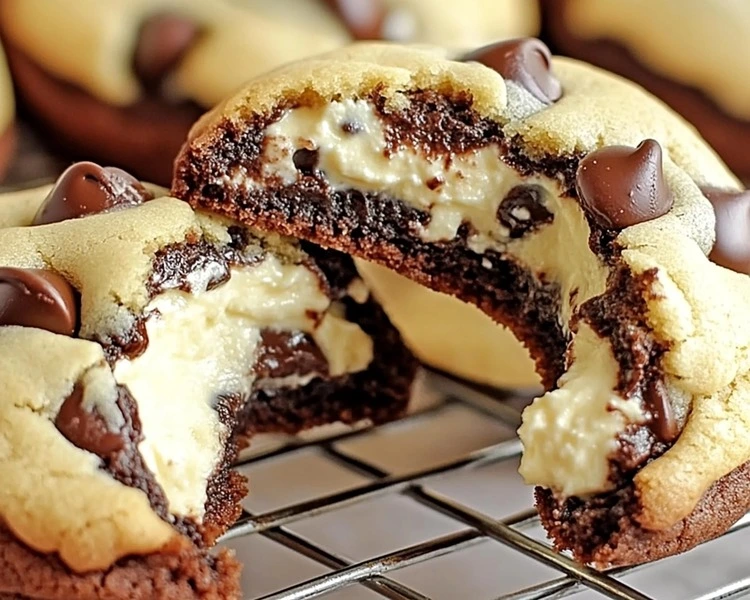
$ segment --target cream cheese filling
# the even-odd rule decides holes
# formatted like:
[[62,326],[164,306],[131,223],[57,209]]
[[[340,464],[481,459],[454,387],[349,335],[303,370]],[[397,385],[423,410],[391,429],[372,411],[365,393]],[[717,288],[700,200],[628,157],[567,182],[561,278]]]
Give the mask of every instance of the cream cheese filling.
[[629,424],[642,422],[646,419],[638,402],[622,399],[615,391],[619,369],[609,344],[585,324],[581,325],[573,340],[572,352],[574,357],[569,369],[559,380],[558,388],[537,398],[524,411],[522,424],[518,432],[524,447],[520,468],[520,473],[527,483],[547,487],[566,497],[591,494],[609,490],[609,457],[617,448],[617,437]]
[[[389,152],[381,119],[368,101],[347,99],[314,107],[302,107],[288,111],[281,119],[266,129],[262,176],[291,185],[301,176],[294,164],[294,152],[300,149],[317,149],[319,168],[335,190],[359,189],[391,196],[430,214],[430,222],[418,232],[423,241],[434,242],[454,239],[462,222],[471,224],[474,231],[468,239],[469,248],[480,254],[491,248],[513,258],[541,278],[561,284],[561,323],[566,332],[570,318],[580,304],[605,290],[607,269],[588,247],[589,227],[575,200],[563,196],[559,181],[538,175],[523,176],[503,161],[497,144],[448,157],[429,158],[406,145]],[[554,215],[554,222],[520,239],[513,239],[497,217],[498,208],[510,190],[519,185],[537,186],[541,190],[545,208]],[[243,170],[225,177],[228,183],[254,188],[264,183],[247,177]],[[357,133],[348,133],[343,126],[356,124]],[[525,216],[520,208],[514,216],[521,219]]]
[[[527,268],[541,282],[558,284],[560,293],[560,322],[565,333],[572,336],[570,322],[582,303],[605,292],[609,270],[588,246],[590,229],[577,201],[564,195],[559,181],[540,175],[523,175],[503,161],[501,149],[495,144],[447,157],[429,157],[408,146],[388,148],[382,121],[369,102],[362,100],[347,100],[291,110],[266,129],[262,174],[254,180],[243,170],[226,175],[225,183],[253,189],[269,182],[291,185],[303,176],[294,165],[294,154],[298,149],[317,150],[317,167],[334,190],[356,189],[395,198],[430,215],[429,223],[415,231],[426,243],[454,239],[462,223],[470,223],[473,232],[468,239],[468,248],[481,255],[491,249]],[[614,389],[619,369],[608,340],[599,338],[582,322],[572,344],[575,361],[559,382],[560,388],[537,399],[525,414],[520,436],[526,448],[522,472],[528,483],[545,486],[568,495],[587,494],[609,488],[608,463],[618,437],[630,423],[644,420],[640,402],[620,399]],[[553,214],[553,220],[516,239],[497,218],[498,208],[509,192],[518,185],[536,186],[545,209]],[[518,206],[512,215],[519,221],[531,217],[528,210]],[[486,254],[487,268],[492,269],[492,254]]]
[[[372,339],[355,324],[347,321],[321,289],[317,276],[305,266],[284,263],[270,254],[258,265],[232,268],[231,279],[212,290],[194,291],[169,290],[156,296],[145,309],[149,345],[144,353],[132,360],[123,359],[114,366],[117,383],[127,386],[137,402],[144,438],[138,449],[164,491],[172,514],[200,520],[204,513],[207,483],[222,456],[224,443],[228,434],[214,409],[217,398],[222,395],[248,396],[252,392],[254,358],[260,342],[261,331],[266,327],[310,333],[328,360],[330,372],[333,376],[365,369],[373,358]],[[194,282],[208,279],[196,276]]]

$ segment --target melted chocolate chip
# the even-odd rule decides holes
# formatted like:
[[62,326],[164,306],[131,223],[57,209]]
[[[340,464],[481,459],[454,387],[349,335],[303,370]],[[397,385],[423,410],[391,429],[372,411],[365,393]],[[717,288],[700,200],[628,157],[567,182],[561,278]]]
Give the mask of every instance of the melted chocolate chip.
[[576,187],[581,205],[598,224],[607,229],[620,229],[657,218],[664,215],[672,208],[673,198],[664,178],[662,160],[662,149],[655,140],[645,140],[636,148],[625,146],[610,146],[593,151],[581,160],[576,175]]
[[666,443],[673,441],[677,436],[679,432],[678,424],[674,416],[672,408],[665,385],[661,380],[652,380],[647,385],[643,396],[646,406],[652,417],[651,428],[655,435],[662,441]]
[[295,151],[293,155],[293,162],[296,169],[304,175],[313,175],[315,172],[317,167],[319,155],[317,150],[301,148]]
[[325,0],[327,5],[338,15],[345,24],[354,38],[360,40],[373,40],[381,38],[383,26],[387,12],[384,0]]
[[[170,245],[158,251],[154,257],[152,273],[148,286],[149,291],[152,297],[169,289],[179,289],[186,292],[201,291],[214,288],[229,280],[230,276],[230,262],[234,257],[223,253],[218,247],[206,242],[189,243],[182,243]],[[228,254],[233,255],[234,251],[230,248],[226,248]]]
[[535,38],[522,38],[502,42],[481,48],[464,57],[463,60],[479,62],[496,71],[505,79],[515,82],[523,87],[540,101],[549,104],[558,100],[562,94],[561,84],[551,71],[551,54],[549,48],[542,42]]
[[121,169],[110,167],[105,168],[90,162],[79,162],[68,168],[59,178],[38,210],[32,224],[41,225],[59,222],[105,211],[116,207],[136,205],[153,198],[153,194],[146,189],[140,182]]
[[279,331],[272,329],[264,329],[261,334],[261,345],[259,349],[254,370],[258,379],[282,378],[288,376],[315,373],[325,376],[328,372],[328,363],[320,348],[310,336],[302,332],[293,332]]
[[55,420],[55,426],[70,442],[79,448],[86,450],[104,458],[122,450],[127,445],[120,432],[111,431],[104,419],[95,409],[88,410],[83,406],[84,394],[84,388],[81,383],[77,383],[69,397],[63,403]]
[[134,56],[134,68],[137,75],[145,85],[150,87],[158,85],[180,61],[188,50],[193,46],[201,32],[200,27],[192,20],[184,16],[173,14],[162,14],[151,17],[141,27],[138,43]]
[[716,264],[744,274],[750,274],[750,191],[725,190],[709,187],[705,187],[701,190],[713,205],[716,217],[716,241],[709,257]]
[[77,306],[74,289],[64,278],[54,272],[38,269],[23,269],[6,267],[0,269],[0,326],[14,325],[38,328],[65,335],[74,335],[77,318]]
[[510,238],[520,238],[544,224],[551,223],[554,219],[553,214],[543,205],[544,190],[538,185],[518,185],[511,189],[499,205],[497,212],[497,217],[501,224],[510,230]]

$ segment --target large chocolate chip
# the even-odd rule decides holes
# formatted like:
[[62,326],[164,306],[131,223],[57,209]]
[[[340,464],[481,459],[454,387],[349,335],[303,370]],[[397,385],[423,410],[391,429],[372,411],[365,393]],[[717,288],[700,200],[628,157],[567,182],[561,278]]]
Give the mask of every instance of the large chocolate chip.
[[201,33],[200,27],[191,19],[175,14],[156,15],[145,21],[141,28],[138,43],[134,56],[134,70],[143,83],[148,87],[158,86],[169,72],[180,62],[187,50],[191,48]]
[[313,373],[325,376],[328,372],[328,363],[320,348],[310,336],[302,332],[284,332],[271,329],[264,329],[261,334],[261,344],[259,348],[254,369],[257,378],[261,380],[265,379],[280,378],[299,374],[303,375]]
[[741,273],[750,274],[750,191],[725,190],[709,187],[705,187],[701,190],[713,205],[716,217],[716,242],[709,257],[714,263]]
[[105,168],[91,162],[80,162],[72,165],[61,175],[38,210],[33,221],[33,225],[49,224],[105,211],[115,207],[136,205],[153,198],[153,194],[146,189],[139,181],[121,169],[110,167]]
[[69,397],[63,403],[55,420],[55,426],[70,442],[79,448],[93,453],[103,458],[120,451],[124,448],[126,443],[120,432],[112,432],[104,419],[95,409],[88,410],[83,406],[84,394],[84,388],[81,383],[77,383]]
[[636,148],[625,146],[610,146],[593,151],[581,160],[576,175],[576,187],[581,205],[601,227],[616,230],[657,218],[665,214],[672,208],[673,198],[664,178],[662,160],[662,149],[655,140],[645,140]]
[[295,151],[293,155],[293,164],[298,171],[304,175],[310,176],[315,174],[319,158],[319,150],[302,148]]
[[76,326],[77,314],[75,292],[71,285],[62,277],[54,272],[38,269],[23,269],[6,267],[0,269],[0,326],[14,325],[37,328],[65,335],[73,335]]
[[544,190],[538,185],[519,185],[512,188],[499,205],[497,212],[497,217],[501,224],[509,230],[511,238],[519,238],[545,224],[552,222],[554,218],[553,214],[544,206],[543,200]]
[[535,38],[522,38],[502,42],[481,48],[468,55],[464,56],[462,60],[479,62],[496,71],[505,79],[511,80],[520,85],[542,102],[550,104],[558,100],[562,94],[562,86],[551,70],[551,54],[549,48],[542,42]]
[[375,40],[381,38],[383,25],[387,12],[384,0],[325,0],[328,6],[335,11],[345,24],[354,38],[360,40]]

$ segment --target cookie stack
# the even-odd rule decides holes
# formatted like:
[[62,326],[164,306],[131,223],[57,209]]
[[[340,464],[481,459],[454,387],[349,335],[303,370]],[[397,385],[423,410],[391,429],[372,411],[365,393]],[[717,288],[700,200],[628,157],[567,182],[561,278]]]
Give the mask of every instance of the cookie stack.
[[[127,163],[108,151],[140,146],[168,164],[181,143],[167,191],[116,168],[77,162],[51,186],[8,194],[0,204],[0,488],[0,600],[238,598],[238,565],[230,554],[210,549],[237,517],[246,482],[229,468],[240,446],[262,431],[295,433],[315,425],[395,420],[408,408],[417,362],[399,335],[428,363],[490,384],[535,383],[515,369],[490,325],[477,325],[479,340],[430,338],[435,293],[455,296],[447,310],[459,328],[465,313],[502,323],[529,350],[544,390],[523,413],[521,475],[535,488],[539,515],[556,547],[597,568],[636,564],[682,552],[721,534],[750,508],[750,324],[744,316],[750,296],[750,195],[690,125],[638,86],[588,64],[554,56],[537,38],[520,38],[466,50],[467,41],[495,35],[466,8],[466,37],[439,41],[451,48],[362,41],[256,75],[234,93],[197,76],[211,55],[214,78],[248,77],[229,65],[239,52],[224,45],[249,18],[280,18],[278,4],[258,2],[258,13],[231,4],[186,2],[178,15],[144,2],[75,3],[87,10],[51,8],[57,19],[97,23],[87,45],[70,43],[72,56],[55,57],[39,1],[7,2],[0,9],[20,90],[37,117],[62,136],[68,126],[99,156]],[[300,2],[300,13],[335,24],[344,38],[417,37],[420,2],[371,2],[363,14],[344,2]],[[213,106],[178,143],[157,148],[138,132],[167,140],[167,121]],[[53,120],[22,82],[29,73],[49,91],[39,95],[71,119]],[[478,365],[464,347],[497,353]],[[163,115],[149,125],[125,115]],[[83,115],[108,115],[89,129]]]

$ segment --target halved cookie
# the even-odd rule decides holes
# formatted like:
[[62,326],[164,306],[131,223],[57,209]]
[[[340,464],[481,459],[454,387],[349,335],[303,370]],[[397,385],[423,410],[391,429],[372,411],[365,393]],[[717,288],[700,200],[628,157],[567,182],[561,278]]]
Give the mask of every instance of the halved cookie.
[[715,237],[713,211],[701,188],[718,188],[733,196],[740,193],[737,180],[686,123],[651,96],[624,80],[572,60],[553,59],[540,41],[528,39],[491,46],[455,62],[438,50],[371,44],[360,45],[283,68],[253,81],[197,123],[178,160],[172,193],[198,207],[377,262],[439,291],[455,294],[511,328],[531,351],[547,392],[525,411],[520,433],[525,449],[520,472],[536,486],[541,519],[559,548],[571,549],[577,558],[601,566],[642,562],[684,550],[723,531],[750,506],[748,462],[750,458],[750,319],[746,318],[750,279],[708,261]]
[[0,416],[0,597],[39,599],[238,598],[238,566],[227,552],[211,557],[208,550],[239,514],[245,479],[229,469],[240,444],[258,432],[293,432],[330,422],[382,421],[400,416],[407,406],[416,363],[356,272],[351,258],[194,211],[185,203],[142,184],[120,170],[79,162],[66,171],[54,186],[7,195],[0,202]]

